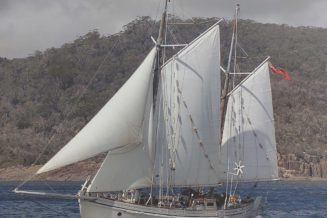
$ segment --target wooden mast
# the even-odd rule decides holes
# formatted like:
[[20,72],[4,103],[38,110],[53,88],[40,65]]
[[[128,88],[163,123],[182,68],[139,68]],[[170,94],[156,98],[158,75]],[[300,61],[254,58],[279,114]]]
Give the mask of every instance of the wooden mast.
[[157,45],[162,45],[163,39],[165,34],[166,24],[167,17],[167,13],[168,1],[170,0],[166,0],[165,3],[165,5],[164,12],[163,12],[160,24],[159,33],[157,40]]
[[[156,108],[157,100],[157,96],[160,80],[160,71],[164,61],[164,49],[162,45],[164,43],[167,25],[167,14],[168,2],[171,0],[165,0],[165,4],[164,9],[160,23],[160,25],[158,37],[156,42],[157,52],[155,67],[154,71],[153,86],[153,107],[154,119],[154,123],[158,122],[158,108]],[[163,192],[162,185],[163,187],[162,181],[162,177],[161,173],[163,170],[164,165],[162,161],[160,165],[160,166],[159,199],[160,201],[162,198]],[[153,187],[154,175],[152,175],[152,179],[151,192],[150,194],[151,206],[153,202],[153,191]],[[153,139],[156,140],[158,133],[157,134],[157,129],[156,127],[154,132],[153,130],[154,136],[153,134]],[[155,149],[157,149],[157,145],[156,144]],[[155,126],[157,125],[152,125]]]
[[[224,85],[222,90],[220,106],[220,118],[221,122],[220,141],[222,143],[223,132],[225,120],[225,118],[228,100],[227,97],[229,89],[230,84],[230,71],[232,56],[234,45],[236,49],[236,41],[238,14],[240,7],[240,5],[238,4],[236,5],[234,21],[232,38],[230,48],[228,63],[227,68],[225,74],[225,78]],[[234,64],[236,61],[236,56],[234,59]]]
[[163,50],[162,46],[164,39],[166,31],[167,19],[167,13],[168,1],[170,1],[171,0],[166,0],[165,3],[164,12],[163,12],[160,24],[159,32],[156,44],[157,48],[157,57],[156,66],[154,71],[153,88],[153,105],[154,109],[156,105],[156,100],[159,82],[159,79],[160,69],[163,63]]

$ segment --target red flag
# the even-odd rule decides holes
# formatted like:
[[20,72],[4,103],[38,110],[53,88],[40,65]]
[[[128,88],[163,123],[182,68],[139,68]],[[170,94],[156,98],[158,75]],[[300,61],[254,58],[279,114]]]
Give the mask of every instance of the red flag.
[[270,68],[272,71],[273,72],[277,74],[282,75],[285,80],[289,80],[291,79],[287,71],[283,69],[278,69],[274,66],[271,64],[270,63]]

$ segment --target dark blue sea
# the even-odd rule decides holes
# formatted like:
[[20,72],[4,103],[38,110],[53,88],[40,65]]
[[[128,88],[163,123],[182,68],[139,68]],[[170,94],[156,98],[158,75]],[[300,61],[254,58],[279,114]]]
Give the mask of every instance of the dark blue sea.
[[[259,195],[263,196],[266,200],[266,205],[262,217],[273,218],[300,218],[304,217],[313,218],[327,218],[327,182],[295,181],[275,181],[277,182],[259,183],[255,187],[251,184],[242,185],[241,189],[246,189],[246,191],[241,191],[241,195],[250,195],[254,196]],[[39,218],[48,217],[79,217],[79,210],[77,200],[72,200],[52,199],[41,197],[37,197],[23,196],[15,194],[11,191],[19,184],[15,182],[0,182],[0,218],[23,217]],[[23,188],[33,190],[51,190],[63,193],[76,193],[81,187],[81,182],[53,182],[49,183],[39,182],[30,182]]]

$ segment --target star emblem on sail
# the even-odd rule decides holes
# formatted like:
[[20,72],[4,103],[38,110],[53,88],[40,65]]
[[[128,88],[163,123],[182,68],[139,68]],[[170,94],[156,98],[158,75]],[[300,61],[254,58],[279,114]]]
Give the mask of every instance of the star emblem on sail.
[[241,176],[244,172],[243,173],[243,168],[245,168],[245,166],[241,164],[243,163],[241,161],[237,162],[239,163],[235,162],[236,167],[234,169],[235,173],[236,171],[235,175],[237,176]]

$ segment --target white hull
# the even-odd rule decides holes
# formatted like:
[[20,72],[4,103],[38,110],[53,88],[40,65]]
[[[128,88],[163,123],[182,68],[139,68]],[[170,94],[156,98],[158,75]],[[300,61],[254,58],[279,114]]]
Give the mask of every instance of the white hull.
[[203,217],[206,218],[252,218],[257,216],[257,212],[260,202],[261,198],[257,198],[256,201],[241,208],[231,209],[226,210],[204,211],[196,211],[181,209],[168,209],[144,206],[115,201],[104,199],[100,199],[92,201],[88,200],[80,200],[80,208],[81,218],[117,218],[121,217],[126,218],[154,218],[158,217],[185,218]]

